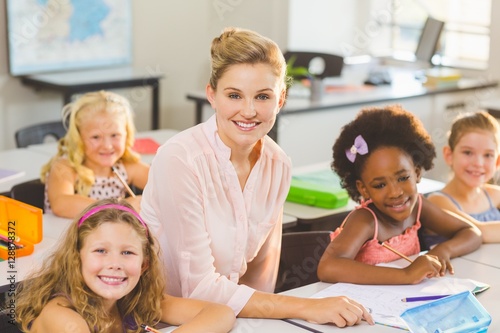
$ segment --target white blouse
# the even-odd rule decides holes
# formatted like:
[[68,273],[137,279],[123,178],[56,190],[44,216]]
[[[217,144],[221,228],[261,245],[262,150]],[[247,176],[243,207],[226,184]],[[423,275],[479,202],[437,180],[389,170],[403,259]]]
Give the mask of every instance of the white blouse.
[[273,292],[276,281],[281,243],[283,205],[289,189],[291,176],[291,162],[280,147],[268,137],[263,138],[260,158],[254,166],[242,192],[237,174],[230,160],[231,151],[218,137],[215,115],[206,122],[179,133],[160,147],[153,161],[141,203],[141,215],[160,242],[167,280],[167,293],[176,296],[195,298],[227,304],[238,314],[245,305],[255,290]]

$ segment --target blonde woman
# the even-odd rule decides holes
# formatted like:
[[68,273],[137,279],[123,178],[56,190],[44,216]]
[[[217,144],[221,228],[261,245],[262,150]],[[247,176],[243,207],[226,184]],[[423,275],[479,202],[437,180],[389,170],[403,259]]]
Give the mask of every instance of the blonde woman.
[[[115,93],[104,91],[86,93],[74,102],[67,105],[63,108],[63,119],[68,125],[67,134],[59,140],[58,153],[42,168],[41,178],[45,185],[45,211],[63,217],[72,218],[88,205],[99,199],[124,197],[128,194],[126,187],[121,180],[138,188],[143,189],[147,181],[149,165],[141,161],[139,155],[132,150],[135,132],[131,107],[127,99]],[[140,196],[126,198],[136,210],[140,209]]]
[[280,256],[283,205],[291,182],[291,162],[284,152],[267,134],[273,126],[278,112],[285,102],[286,90],[286,62],[276,43],[252,31],[229,28],[212,41],[212,74],[206,89],[207,97],[216,113],[206,122],[178,134],[159,149],[151,168],[150,177],[144,191],[141,213],[158,236],[167,270],[168,292],[173,295],[208,300],[229,305],[239,317],[264,318],[298,318],[318,323],[333,323],[341,327],[358,324],[363,318],[372,323],[371,316],[362,305],[345,297],[334,297],[319,299],[307,299],[273,294]]

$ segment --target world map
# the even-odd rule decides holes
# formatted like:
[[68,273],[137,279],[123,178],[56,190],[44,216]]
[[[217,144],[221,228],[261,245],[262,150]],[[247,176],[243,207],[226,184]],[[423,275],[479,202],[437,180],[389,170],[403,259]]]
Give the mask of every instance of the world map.
[[130,63],[132,55],[131,44],[131,0],[7,0],[7,9],[9,56],[9,68],[12,75],[20,75],[98,67]]

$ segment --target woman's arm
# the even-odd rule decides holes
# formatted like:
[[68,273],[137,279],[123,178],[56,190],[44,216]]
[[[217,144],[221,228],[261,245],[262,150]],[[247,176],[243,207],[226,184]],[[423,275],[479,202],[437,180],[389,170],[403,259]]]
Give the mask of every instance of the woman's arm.
[[339,327],[352,326],[358,324],[362,319],[366,320],[369,324],[374,324],[372,317],[366,309],[360,304],[353,300],[346,297],[330,297],[318,299],[310,298],[302,298],[283,295],[259,292],[255,292],[238,316],[250,318],[271,318],[275,319],[292,318],[302,319],[311,322],[321,324],[332,323]]
[[68,218],[73,218],[81,212],[81,211],[96,200],[81,195],[75,194],[75,184],[77,175],[74,169],[70,166],[68,161],[62,158],[53,162],[50,172],[46,180],[47,192],[48,198],[52,212],[56,215]]
[[166,294],[161,306],[162,310],[162,321],[174,325],[181,326],[173,332],[203,332],[213,332],[213,333],[230,331],[234,324],[235,320],[234,312],[228,306],[194,299],[181,298],[167,295]]

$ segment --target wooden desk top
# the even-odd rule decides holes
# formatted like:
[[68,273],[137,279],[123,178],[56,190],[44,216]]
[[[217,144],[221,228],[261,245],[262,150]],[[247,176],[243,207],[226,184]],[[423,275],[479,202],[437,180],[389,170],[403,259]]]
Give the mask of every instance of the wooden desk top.
[[0,151],[0,168],[20,171],[24,171],[24,175],[5,181],[0,181],[0,192],[7,192],[15,185],[26,181],[35,179],[39,177],[42,165],[48,162],[50,157],[43,153],[29,150],[25,148],[21,148],[19,149],[15,149]]

